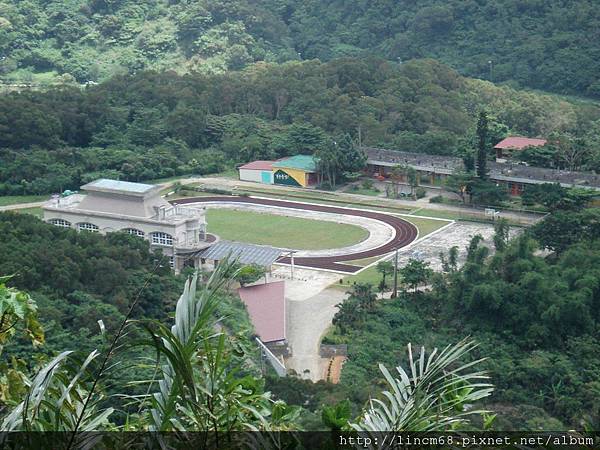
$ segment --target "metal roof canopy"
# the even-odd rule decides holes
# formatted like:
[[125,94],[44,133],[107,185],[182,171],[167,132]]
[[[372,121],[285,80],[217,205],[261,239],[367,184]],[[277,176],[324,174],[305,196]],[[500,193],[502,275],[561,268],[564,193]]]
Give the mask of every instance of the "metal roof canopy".
[[285,250],[279,248],[241,243],[222,240],[199,254],[201,258],[213,260],[222,260],[226,258],[235,259],[242,264],[254,264],[267,267],[272,265],[281,255]]

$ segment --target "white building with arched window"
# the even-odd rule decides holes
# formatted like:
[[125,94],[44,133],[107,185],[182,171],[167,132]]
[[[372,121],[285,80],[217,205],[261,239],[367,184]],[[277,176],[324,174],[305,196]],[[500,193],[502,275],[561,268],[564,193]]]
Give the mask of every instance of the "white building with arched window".
[[212,244],[216,238],[206,233],[205,208],[197,208],[180,205],[172,205],[160,196],[161,186],[104,179],[100,179],[82,186],[83,194],[75,194],[65,197],[55,196],[43,206],[44,221],[60,227],[73,229],[84,232],[106,233],[120,231],[148,240],[152,249],[161,251],[164,256],[165,264],[170,264],[178,272],[185,266],[198,266],[198,252]]

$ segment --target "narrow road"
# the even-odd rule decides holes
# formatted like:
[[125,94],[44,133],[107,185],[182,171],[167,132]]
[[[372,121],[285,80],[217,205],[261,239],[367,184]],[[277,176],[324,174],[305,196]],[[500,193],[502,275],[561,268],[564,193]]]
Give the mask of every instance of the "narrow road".
[[292,349],[292,356],[286,360],[286,367],[295,371],[301,378],[316,381],[323,379],[329,359],[320,357],[319,346],[321,337],[331,324],[332,319],[337,311],[335,305],[342,302],[346,296],[343,292],[337,289],[326,289],[306,300],[299,300],[287,299],[287,336]]
[[31,208],[37,207],[41,207],[45,202],[44,201],[40,202],[24,203],[8,205],[4,206],[0,206],[0,211],[4,211],[15,210]]

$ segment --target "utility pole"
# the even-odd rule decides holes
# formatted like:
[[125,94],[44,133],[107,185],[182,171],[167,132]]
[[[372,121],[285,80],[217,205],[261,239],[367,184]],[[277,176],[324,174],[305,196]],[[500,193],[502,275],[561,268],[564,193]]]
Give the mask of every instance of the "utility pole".
[[294,261],[294,257],[295,251],[291,251],[290,253],[291,263],[291,279],[294,280],[294,267],[295,269]]
[[398,287],[398,249],[397,247],[395,251],[394,266],[394,287],[392,295],[392,299],[397,297]]
[[489,67],[489,81],[492,82],[493,82],[493,61],[491,60],[488,61]]

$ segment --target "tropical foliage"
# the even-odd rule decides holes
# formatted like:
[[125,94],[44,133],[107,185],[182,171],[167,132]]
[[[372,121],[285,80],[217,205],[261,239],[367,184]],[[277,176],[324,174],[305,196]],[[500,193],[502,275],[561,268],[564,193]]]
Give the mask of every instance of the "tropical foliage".
[[[147,386],[147,394],[134,397],[127,393],[131,386],[121,385],[118,396],[129,396],[137,405],[137,412],[127,420],[127,428],[132,429],[206,431],[214,432],[221,431],[278,429],[292,427],[297,412],[280,401],[275,401],[262,391],[260,379],[239,374],[247,364],[253,364],[244,350],[244,343],[215,330],[218,319],[215,315],[219,289],[235,274],[233,264],[224,261],[213,273],[209,281],[196,293],[197,276],[188,280],[175,308],[174,325],[169,328],[157,320],[147,320],[142,323],[150,338],[141,344],[154,349],[155,376],[148,380],[135,380]],[[114,409],[106,405],[103,385],[109,372],[122,365],[125,350],[137,344],[130,341],[132,328],[140,323],[125,317],[116,333],[109,337],[110,343],[100,350],[94,350],[83,360],[76,359],[78,354],[72,351],[62,352],[42,368],[30,382],[25,398],[4,417],[1,427],[3,431],[24,430],[51,431],[85,431],[116,428],[110,421]]]
[[[399,353],[397,343],[410,341],[431,347],[442,347],[466,334],[481,343],[466,361],[489,357],[480,364],[494,381],[495,393],[483,406],[498,412],[495,426],[499,429],[562,429],[566,427],[580,427],[582,423],[595,423],[599,415],[596,385],[600,368],[600,349],[597,332],[600,317],[596,314],[600,281],[596,265],[600,255],[597,208],[556,210],[531,229],[510,240],[507,223],[497,222],[495,237],[487,242],[475,235],[466,249],[453,248],[442,257],[442,272],[432,274],[429,287],[418,294],[402,293],[397,299],[376,301],[374,309],[339,315],[335,328],[326,335],[329,343],[348,344],[349,357],[344,366],[338,396],[348,396],[354,409],[375,394],[381,384],[390,385],[386,375],[377,370],[377,365],[395,366],[399,360],[406,362]],[[546,247],[556,251],[546,258],[538,250]],[[385,417],[383,406],[375,401],[381,417]],[[458,261],[465,261],[463,268],[458,268]],[[392,408],[391,400],[387,400],[386,408]],[[497,253],[490,255],[492,245]],[[388,391],[395,396],[391,386]]]
[[[245,430],[295,430],[300,411],[298,407],[291,407],[262,390],[262,379],[241,373],[252,369],[254,363],[247,350],[250,341],[215,329],[220,319],[215,315],[220,299],[218,293],[224,284],[236,277],[236,262],[223,261],[197,293],[197,274],[186,281],[184,290],[176,305],[174,323],[170,328],[157,320],[136,321],[129,318],[137,300],[133,300],[128,313],[114,334],[105,336],[107,344],[85,356],[82,352],[64,351],[50,360],[27,382],[23,400],[4,415],[0,427],[4,431],[77,431],[110,430],[202,431],[211,433],[218,446],[218,432]],[[461,411],[467,404],[490,394],[492,385],[478,383],[484,373],[465,370],[479,363],[475,361],[459,367],[453,367],[474,345],[465,341],[453,346],[449,346],[436,356],[437,350],[433,351],[425,364],[423,348],[418,365],[413,361],[410,344],[409,350],[412,379],[399,367],[400,380],[394,380],[386,369],[381,368],[394,392],[383,392],[383,396],[393,403],[389,410],[381,400],[374,399],[356,424],[349,424],[350,409],[347,403],[323,410],[324,424],[338,430],[353,428],[364,431],[399,430],[448,430],[465,421],[462,417],[479,411]],[[117,396],[129,398],[137,407],[122,426],[113,422],[114,409],[106,395],[105,384],[111,371],[119,370],[128,354],[126,349],[137,345],[148,346],[155,352],[151,362],[155,369],[152,378],[118,386]],[[147,331],[148,340],[130,342],[134,327],[141,326]],[[132,395],[129,391],[139,383],[147,386],[143,395]],[[27,295],[1,285],[4,292],[28,300]],[[94,437],[72,434],[72,439],[83,440],[90,446]],[[5,342],[8,335],[0,334]],[[103,336],[107,331],[101,326]]]
[[357,431],[377,432],[383,430],[399,432],[406,431],[440,431],[454,429],[465,425],[467,416],[481,414],[485,412],[468,408],[472,403],[489,396],[493,389],[484,372],[469,370],[481,362],[481,359],[457,366],[457,362],[475,347],[474,343],[464,340],[453,346],[449,345],[440,352],[435,348],[427,357],[422,346],[418,360],[413,357],[412,345],[408,344],[408,358],[409,372],[400,366],[396,367],[396,377],[381,363],[379,367],[390,390],[383,391],[384,400],[372,399],[369,407],[362,415],[359,422],[351,425]]

